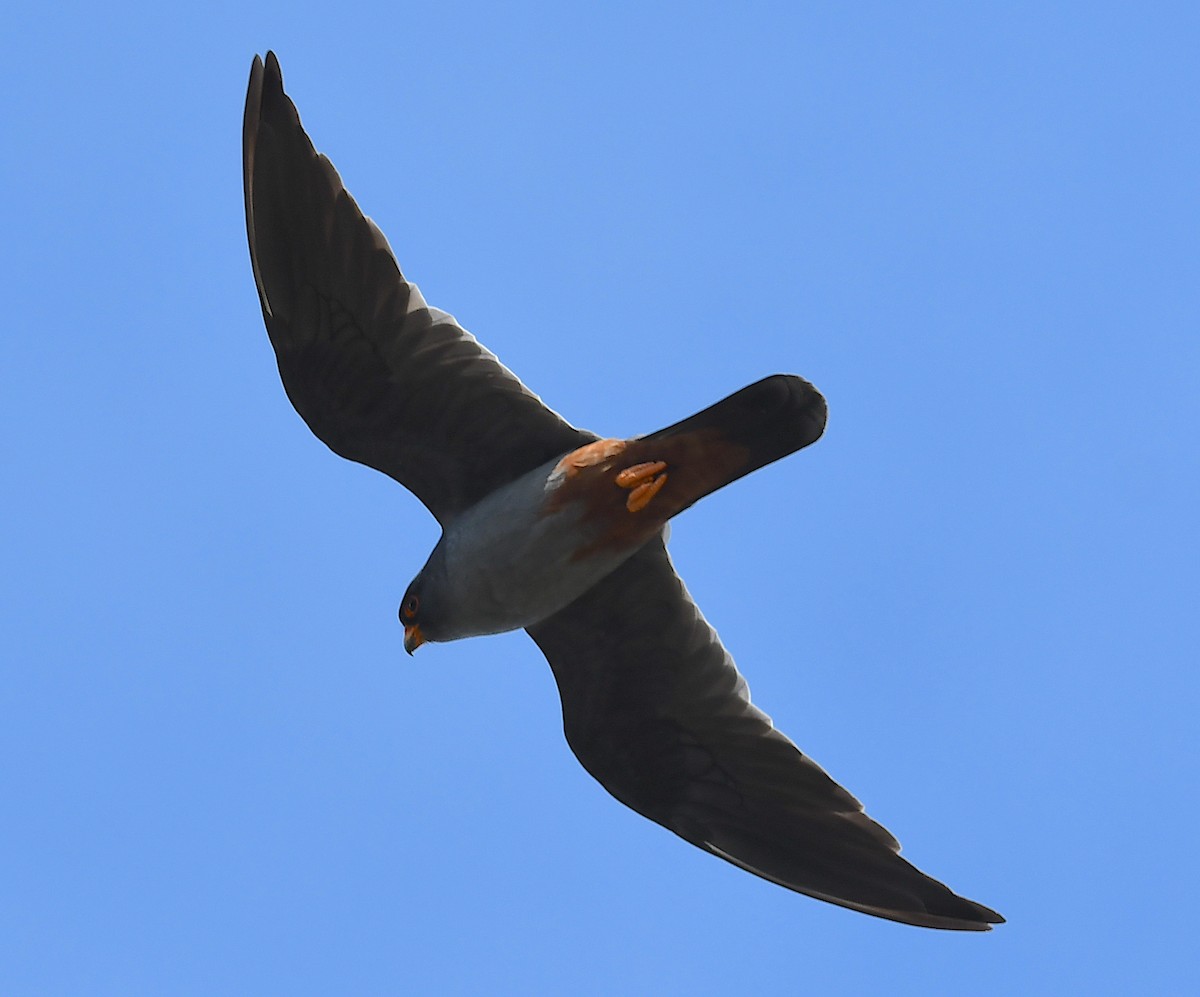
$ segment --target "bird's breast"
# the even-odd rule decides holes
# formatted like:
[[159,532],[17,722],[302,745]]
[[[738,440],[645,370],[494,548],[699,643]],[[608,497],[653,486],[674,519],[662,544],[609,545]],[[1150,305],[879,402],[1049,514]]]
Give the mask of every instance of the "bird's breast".
[[726,443],[707,430],[658,438],[600,439],[553,460],[492,493],[450,525],[433,558],[446,591],[441,604],[452,607],[449,639],[516,629],[541,621],[568,605],[659,533],[671,517],[728,479],[729,469],[745,458],[745,449]]
[[[494,492],[450,524],[430,561],[438,580],[446,632],[438,639],[451,639],[522,628],[545,619],[574,600],[618,566],[661,529],[664,521],[652,515],[638,516],[636,527],[615,528],[615,506],[631,517],[625,506],[634,489],[617,485],[606,457],[580,467],[568,463],[572,455],[546,464]],[[605,447],[594,444],[589,460],[604,452]],[[616,445],[622,441],[598,441]]]

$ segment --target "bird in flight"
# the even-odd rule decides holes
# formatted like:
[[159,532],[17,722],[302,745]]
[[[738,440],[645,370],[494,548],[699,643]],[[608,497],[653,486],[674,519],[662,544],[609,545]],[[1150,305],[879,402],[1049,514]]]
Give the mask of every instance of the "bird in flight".
[[900,857],[898,841],[752,704],[746,682],[673,568],[664,541],[668,520],[706,495],[816,441],[825,429],[826,401],[810,383],[793,375],[770,376],[665,429],[632,439],[603,438],[565,422],[446,313],[430,306],[402,273],[383,233],[360,210],[329,160],[315,151],[285,90],[277,58],[253,60],[244,115],[243,156],[246,224],[255,284],[286,394],[311,430],[337,454],[380,470],[416,494],[442,526],[442,536],[404,595],[398,612],[409,654],[423,644],[524,628],[547,658],[560,692],[566,741],[583,766],[617,800],[707,852],[786,888],[858,911],[922,927],[979,931],[1004,920],[995,911],[959,896]]

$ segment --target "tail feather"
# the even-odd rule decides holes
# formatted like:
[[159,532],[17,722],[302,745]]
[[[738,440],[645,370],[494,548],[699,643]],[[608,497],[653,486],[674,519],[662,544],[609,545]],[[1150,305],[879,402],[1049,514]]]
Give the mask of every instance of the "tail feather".
[[671,516],[691,506],[699,499],[752,472],[816,441],[824,432],[827,410],[824,398],[814,386],[798,376],[777,374],[760,380],[680,422],[630,442],[623,455],[623,463],[661,460],[667,463],[669,479],[658,508],[668,507]]

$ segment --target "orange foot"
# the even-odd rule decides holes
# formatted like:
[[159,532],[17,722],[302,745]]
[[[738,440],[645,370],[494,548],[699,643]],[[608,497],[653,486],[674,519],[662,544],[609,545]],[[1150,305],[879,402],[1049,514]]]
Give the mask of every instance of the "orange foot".
[[667,465],[662,461],[638,463],[624,469],[616,475],[615,482],[619,487],[631,490],[625,504],[629,512],[637,512],[646,507],[666,483],[668,475],[664,472]]

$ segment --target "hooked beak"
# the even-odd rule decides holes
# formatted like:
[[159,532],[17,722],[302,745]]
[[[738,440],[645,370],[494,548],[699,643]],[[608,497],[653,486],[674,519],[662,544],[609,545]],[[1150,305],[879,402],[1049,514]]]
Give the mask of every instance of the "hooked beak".
[[404,636],[404,650],[411,656],[417,648],[427,641],[421,632],[419,625],[413,624],[405,627]]

